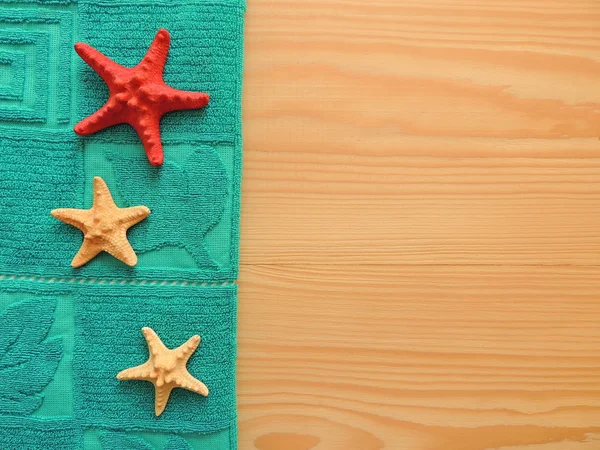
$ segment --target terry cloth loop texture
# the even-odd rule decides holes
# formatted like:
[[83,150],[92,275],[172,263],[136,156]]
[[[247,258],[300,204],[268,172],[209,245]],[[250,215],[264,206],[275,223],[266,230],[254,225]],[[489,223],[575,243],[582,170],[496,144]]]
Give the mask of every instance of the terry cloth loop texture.
[[[0,273],[47,277],[165,280],[235,281],[238,273],[239,214],[242,152],[241,107],[244,2],[238,1],[187,0],[183,1],[44,1],[0,3],[0,64],[10,68],[13,78],[0,88],[0,137],[8,162],[0,167],[1,190],[0,203],[0,231],[4,245],[0,247]],[[167,113],[160,123],[166,163],[159,168],[148,165],[138,134],[128,125],[118,125],[85,137],[74,136],[72,126],[101,107],[109,96],[105,82],[75,54],[72,47],[77,40],[91,45],[121,65],[131,68],[141,60],[159,27],[168,29],[172,37],[164,75],[165,83],[177,89],[210,93],[211,101],[204,109]],[[133,269],[112,260],[108,255],[101,255],[82,268],[74,269],[67,264],[81,245],[81,233],[47,216],[48,211],[58,208],[90,208],[92,197],[92,177],[101,176],[115,195],[115,201],[122,207],[132,206],[138,198],[146,198],[155,214],[131,229],[133,246],[140,260]],[[26,215],[26,227],[13,215]]]
[[[237,447],[235,396],[236,316],[240,190],[242,153],[241,106],[244,1],[238,0],[4,0],[0,1],[0,143],[4,158],[0,168],[0,322],[12,332],[0,334],[0,449],[112,449],[136,447],[159,450],[188,449],[233,450]],[[123,66],[132,67],[140,61],[160,27],[171,32],[171,45],[164,73],[165,82],[176,89],[209,93],[212,99],[206,108],[165,114],[160,124],[166,164],[157,168],[149,165],[137,133],[127,125],[115,126],[86,137],[75,136],[72,127],[104,104],[109,95],[105,82],[72,50],[75,42],[86,42]],[[68,265],[81,245],[81,232],[50,217],[51,209],[91,207],[93,176],[103,177],[121,208],[147,202],[153,213],[127,233],[140,261],[135,268],[128,267],[108,255],[101,255],[79,270]],[[211,389],[208,398],[180,389],[175,389],[162,416],[154,416],[154,393],[151,383],[116,380],[117,372],[145,361],[149,352],[141,333],[142,326],[151,326],[171,349],[198,333],[202,340],[187,369]]]
[[[209,432],[228,427],[235,419],[235,351],[236,287],[222,288],[206,288],[174,286],[121,286],[117,289],[99,285],[82,285],[76,294],[74,374],[76,415],[85,425],[128,430],[148,430],[178,432]],[[202,336],[200,345],[189,361],[187,367],[190,373],[208,386],[210,394],[207,398],[181,388],[173,391],[166,409],[157,420],[154,411],[154,387],[150,382],[117,380],[114,375],[124,369],[142,364],[148,360],[148,348],[140,330],[145,326],[153,328],[168,348],[175,348],[195,334]]]
[[81,448],[82,444],[80,433],[81,430],[77,428],[75,422],[71,420],[52,420],[20,419],[16,420],[9,418],[0,418],[0,447],[4,450],[17,450],[32,449],[59,450]]
[[[123,433],[147,433],[150,443],[154,438],[182,434],[193,450],[215,442],[214,450],[235,448],[236,432],[235,388],[237,286],[219,287],[43,283],[4,279],[0,284],[0,327],[9,330],[0,337],[0,429],[15,430],[12,437],[5,437],[3,448],[26,448],[47,438],[57,441],[43,448],[82,448],[76,444],[83,434],[87,441],[101,442],[103,434],[96,435],[93,430],[111,430]],[[144,363],[148,357],[148,349],[141,332],[142,326],[149,326],[158,332],[167,347],[176,347],[195,333],[203,337],[200,345],[187,364],[189,373],[205,382],[211,392],[207,398],[179,388],[172,392],[167,409],[157,418],[154,413],[154,389],[151,383],[140,381],[118,381],[114,375],[122,369]],[[56,404],[63,408],[62,414],[56,413]],[[59,433],[59,423],[64,425],[65,433]]]

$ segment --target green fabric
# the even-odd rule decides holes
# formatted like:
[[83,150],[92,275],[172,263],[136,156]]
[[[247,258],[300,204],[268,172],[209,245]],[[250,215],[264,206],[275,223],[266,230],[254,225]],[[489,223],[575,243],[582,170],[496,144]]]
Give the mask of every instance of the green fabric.
[[21,53],[0,51],[0,65],[5,66],[1,72],[0,70],[0,99],[5,100],[11,100],[22,101],[25,79],[25,55]]
[[[108,427],[121,430],[150,430],[174,432],[210,432],[228,427],[235,419],[235,286],[215,288],[192,286],[125,285],[116,290],[110,285],[82,285],[75,292],[75,322],[76,328],[74,368],[76,416],[87,425],[95,427]],[[147,345],[140,330],[144,325],[152,328],[168,348],[175,348],[195,334],[201,335],[202,342],[188,363],[188,370],[207,385],[211,393],[207,398],[179,388],[173,391],[167,408],[157,421],[154,412],[154,387],[149,383],[134,381],[118,381],[114,376],[121,370],[142,364],[148,360]]]
[[3,357],[0,361],[0,369],[3,379],[12,381],[0,384],[0,402],[2,413],[6,415],[19,416],[29,416],[41,406],[44,396],[40,394],[52,380],[60,362],[63,352],[62,339],[58,337],[47,339],[48,334],[54,320],[55,311],[57,306],[57,299],[53,297],[49,297],[42,299],[34,298],[14,304],[9,305],[0,317],[0,329],[4,330],[0,338],[0,353]]
[[[159,450],[190,449],[231,450],[237,447],[235,396],[236,318],[240,192],[242,151],[241,106],[244,1],[235,0],[0,0],[0,146],[3,152],[0,179],[0,449],[142,449]],[[171,46],[164,74],[165,82],[177,89],[208,92],[212,98],[206,109],[168,113],[160,123],[166,163],[158,168],[149,165],[137,134],[128,126],[116,126],[87,137],[75,136],[72,126],[104,104],[109,92],[103,80],[73,52],[73,43],[80,41],[90,44],[121,65],[131,67],[141,60],[159,27],[171,32]],[[81,231],[50,217],[52,208],[90,208],[92,199],[92,177],[103,176],[119,206],[147,205],[153,213],[129,231],[128,237],[140,260],[134,269],[103,253],[79,270],[69,266],[82,241]],[[211,394],[205,398],[181,389],[174,391],[162,416],[154,417],[154,390],[148,382],[119,382],[115,377],[120,370],[144,362],[149,354],[140,330],[151,325],[171,349],[198,333],[203,340],[188,364],[189,371],[208,385]]]
[[[25,88],[22,101],[2,100],[0,86],[0,143],[10,161],[0,167],[0,187],[7,198],[0,199],[0,220],[11,222],[1,236],[0,273],[61,277],[96,277],[119,279],[231,281],[237,279],[241,166],[241,99],[244,4],[240,1],[141,1],[125,0],[62,2],[39,0],[53,7],[35,7],[16,2],[22,9],[0,2],[0,42],[14,72],[18,72],[18,61],[25,61]],[[142,58],[160,26],[171,31],[171,46],[164,74],[165,83],[179,89],[208,92],[211,96],[210,105],[200,110],[173,112],[162,117],[161,128],[166,163],[158,168],[148,165],[139,137],[129,125],[115,126],[85,138],[77,137],[71,130],[73,125],[103,105],[109,93],[102,79],[76,55],[72,48],[74,42],[83,41],[95,47],[120,64],[131,67]],[[139,264],[131,269],[105,254],[80,269],[72,269],[68,263],[81,244],[81,233],[41,213],[63,207],[87,208],[91,206],[92,179],[101,175],[124,207],[145,200],[156,213],[132,229],[132,243],[139,256]],[[33,226],[35,245],[30,244],[32,230],[21,227],[22,222],[6,216],[20,209],[28,216],[25,220]],[[157,222],[161,222],[160,237],[153,234]],[[210,200],[201,195],[208,190],[212,196]],[[65,238],[55,246],[57,235]],[[162,201],[175,196],[173,203]],[[17,87],[9,85],[6,92]]]
[[84,446],[86,450],[109,450],[123,448],[130,450],[189,450],[200,449],[205,450],[234,448],[235,443],[233,434],[226,430],[212,433],[200,434],[147,433],[139,432],[124,433],[116,431],[89,429],[84,436]]
[[[10,450],[77,449],[82,448],[83,441],[79,429],[73,420],[38,420],[27,418],[16,419],[9,417],[2,417],[0,420],[0,447],[4,450]],[[119,447],[112,447],[115,449],[119,449]],[[124,450],[128,447],[121,447]]]
[[[174,88],[210,93],[210,105],[200,110],[174,112],[162,117],[161,128],[166,163],[159,168],[150,167],[146,161],[142,145],[135,131],[128,125],[115,126],[84,139],[87,202],[91,201],[91,182],[94,175],[103,176],[109,187],[116,186],[125,204],[131,205],[146,201],[153,214],[131,231],[133,239],[137,237],[141,248],[139,265],[131,269],[110,262],[109,258],[103,258],[91,263],[84,271],[105,272],[111,277],[128,276],[150,279],[165,278],[219,281],[237,279],[238,262],[239,202],[241,171],[241,96],[243,40],[243,2],[215,0],[179,1],[165,0],[143,1],[86,0],[79,3],[79,39],[93,46],[121,65],[132,67],[140,61],[158,29],[164,27],[171,33],[171,45],[164,75],[165,82]],[[86,117],[104,104],[109,92],[103,80],[83,62],[78,60],[77,119]],[[192,219],[180,220],[186,215],[192,215]],[[161,236],[154,232],[159,225]],[[189,229],[190,223],[195,225],[195,230]],[[190,201],[186,196],[198,197]],[[208,190],[212,198],[205,197]]]

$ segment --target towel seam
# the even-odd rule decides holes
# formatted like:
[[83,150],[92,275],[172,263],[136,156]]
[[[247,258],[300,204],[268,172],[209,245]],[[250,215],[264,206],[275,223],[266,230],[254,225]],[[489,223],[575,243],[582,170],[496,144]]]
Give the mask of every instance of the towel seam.
[[0,274],[0,281],[7,280],[12,281],[12,280],[44,283],[51,284],[76,284],[99,285],[127,285],[170,286],[218,287],[229,287],[237,285],[237,280],[220,282],[193,281],[187,280],[157,280],[135,279],[118,279],[97,277],[91,278],[83,278],[73,277],[69,278],[63,277],[46,277],[31,275],[22,275]]

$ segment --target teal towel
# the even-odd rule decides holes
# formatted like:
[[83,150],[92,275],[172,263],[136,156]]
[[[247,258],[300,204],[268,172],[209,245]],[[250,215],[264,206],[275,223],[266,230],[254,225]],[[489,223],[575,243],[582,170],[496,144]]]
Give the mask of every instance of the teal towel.
[[[242,150],[241,107],[244,1],[234,0],[0,0],[0,147],[4,153],[0,171],[0,430],[0,449],[186,449],[233,450],[237,445],[235,394],[236,319],[240,193]],[[165,83],[177,89],[210,93],[211,100],[206,109],[168,113],[160,122],[166,162],[159,168],[149,165],[139,138],[131,126],[119,125],[84,138],[74,134],[72,126],[104,104],[109,94],[105,83],[73,50],[74,42],[86,42],[123,66],[132,67],[140,61],[160,27],[171,32],[171,45],[164,74]],[[80,231],[49,216],[54,208],[90,208],[93,176],[104,177],[118,206],[147,205],[153,213],[127,233],[140,261],[132,268],[103,253],[78,270],[69,266],[83,239]],[[174,390],[162,416],[154,416],[154,389],[149,382],[116,380],[118,371],[145,362],[149,354],[140,329],[150,325],[171,349],[198,333],[203,340],[188,363],[188,370],[211,389],[207,398],[179,389]]]

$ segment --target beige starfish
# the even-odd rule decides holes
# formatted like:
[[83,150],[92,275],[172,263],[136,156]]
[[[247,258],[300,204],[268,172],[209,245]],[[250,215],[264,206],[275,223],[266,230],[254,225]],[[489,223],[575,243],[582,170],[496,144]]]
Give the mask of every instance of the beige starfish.
[[146,326],[142,330],[149,349],[149,358],[147,362],[141,365],[121,371],[116,378],[120,380],[142,380],[152,382],[155,387],[155,413],[157,417],[164,411],[172,389],[177,388],[183,388],[207,397],[209,392],[206,385],[192,376],[187,370],[186,365],[189,359],[200,343],[200,336],[194,335],[185,343],[175,349],[168,349],[153,330]]
[[79,267],[87,263],[102,251],[105,251],[129,266],[135,266],[138,259],[127,239],[126,234],[127,229],[141,221],[150,214],[150,210],[145,206],[137,206],[126,208],[117,207],[106,184],[102,178],[94,176],[94,198],[92,208],[88,210],[67,208],[51,210],[51,215],[57,219],[76,227],[84,233],[84,240],[78,252],[71,263],[72,267]]

